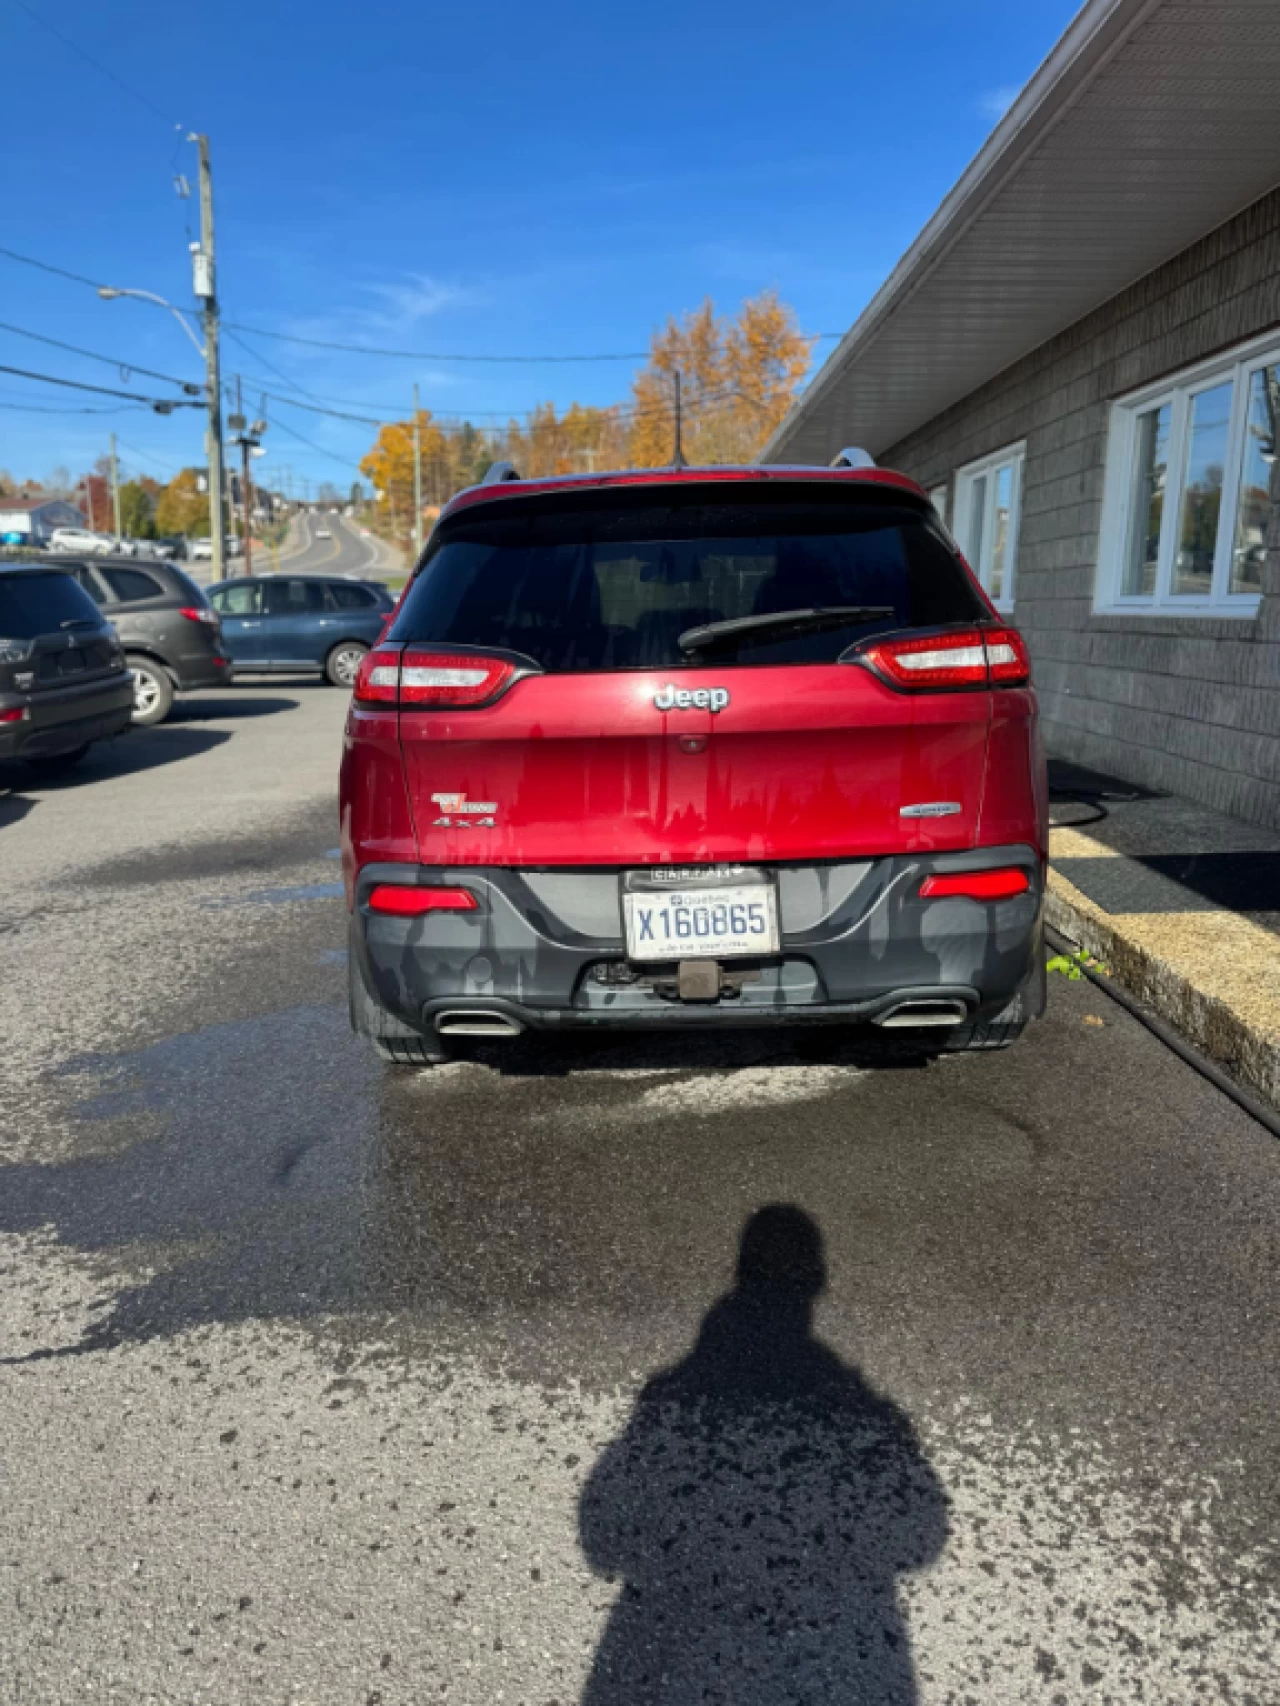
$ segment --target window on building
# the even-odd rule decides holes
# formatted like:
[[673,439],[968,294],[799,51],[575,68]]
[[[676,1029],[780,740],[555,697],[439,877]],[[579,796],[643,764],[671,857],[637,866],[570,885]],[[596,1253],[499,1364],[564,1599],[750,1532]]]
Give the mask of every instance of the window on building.
[[1117,404],[1113,415],[1100,550],[1098,606],[1105,609],[1147,608],[1170,614],[1255,614],[1260,598],[1268,529],[1275,504],[1280,503],[1280,477],[1276,473],[1277,420],[1280,416],[1280,350],[1252,344]]
[[1016,562],[1025,446],[1019,445],[1004,449],[957,471],[953,532],[978,578],[997,609],[1013,610]]

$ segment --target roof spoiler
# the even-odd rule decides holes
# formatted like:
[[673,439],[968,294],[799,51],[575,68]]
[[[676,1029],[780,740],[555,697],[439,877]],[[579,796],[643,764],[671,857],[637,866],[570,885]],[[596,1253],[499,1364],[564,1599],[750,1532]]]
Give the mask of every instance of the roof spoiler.
[[498,461],[491,464],[481,479],[480,484],[485,485],[521,480],[522,476],[512,463],[505,461]]
[[848,447],[839,451],[828,466],[834,469],[844,468],[857,469],[875,468],[877,465],[873,457],[864,449],[857,447]]

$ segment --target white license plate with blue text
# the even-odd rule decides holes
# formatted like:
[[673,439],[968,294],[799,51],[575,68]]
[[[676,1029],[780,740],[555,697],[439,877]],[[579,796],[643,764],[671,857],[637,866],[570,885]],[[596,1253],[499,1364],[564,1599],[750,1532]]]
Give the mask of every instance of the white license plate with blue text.
[[772,884],[759,883],[748,886],[701,887],[681,890],[633,892],[623,894],[628,956],[633,959],[674,960],[701,957],[726,957],[775,954],[779,950],[776,892]]

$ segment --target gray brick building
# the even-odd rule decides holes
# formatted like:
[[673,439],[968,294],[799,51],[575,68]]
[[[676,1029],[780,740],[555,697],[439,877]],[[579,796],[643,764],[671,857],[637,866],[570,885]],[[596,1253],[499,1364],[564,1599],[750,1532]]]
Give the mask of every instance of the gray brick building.
[[1267,825],[1280,827],[1280,455],[1280,6],[1273,0],[1091,0],[768,445],[766,462],[824,462],[855,444],[925,484],[999,608],[1009,610],[1030,643],[1051,752]]

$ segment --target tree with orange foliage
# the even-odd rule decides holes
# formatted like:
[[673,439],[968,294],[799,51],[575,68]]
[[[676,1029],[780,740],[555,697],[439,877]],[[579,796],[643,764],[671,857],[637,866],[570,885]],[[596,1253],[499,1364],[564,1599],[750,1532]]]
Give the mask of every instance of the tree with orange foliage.
[[718,318],[711,299],[679,321],[672,319],[652,338],[649,363],[634,379],[629,448],[633,466],[665,466],[673,460],[675,441],[675,374],[681,375],[683,452],[689,461],[698,464],[749,463],[757,456],[794,401],[810,362],[810,341],[800,333],[793,312],[771,289],[743,303],[737,319]]
[[[415,480],[414,421],[410,419],[383,424],[373,447],[360,462],[360,470],[371,482],[375,491],[375,520],[379,530],[406,550],[411,548],[414,535]],[[426,475],[429,466],[446,458],[447,447],[444,435],[428,410],[418,410],[418,424],[421,456],[424,473],[423,497],[425,506],[431,495]]]

